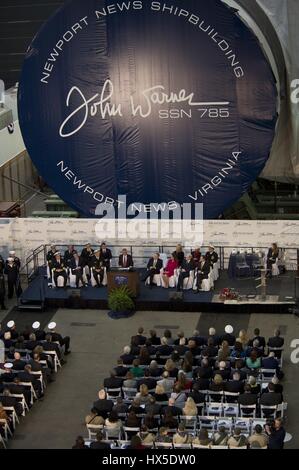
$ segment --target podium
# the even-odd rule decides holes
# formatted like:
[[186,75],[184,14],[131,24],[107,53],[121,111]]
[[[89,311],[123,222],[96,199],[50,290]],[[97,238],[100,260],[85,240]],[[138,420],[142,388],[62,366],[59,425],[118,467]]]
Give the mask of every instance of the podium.
[[140,288],[140,280],[138,271],[119,270],[115,270],[111,269],[107,274],[108,288],[108,294],[114,289],[124,286],[128,288],[133,294],[135,298],[139,296]]

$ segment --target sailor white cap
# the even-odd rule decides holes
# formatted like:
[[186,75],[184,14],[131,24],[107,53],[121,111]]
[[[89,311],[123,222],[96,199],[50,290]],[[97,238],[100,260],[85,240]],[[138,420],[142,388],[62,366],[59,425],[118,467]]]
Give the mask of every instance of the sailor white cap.
[[40,328],[40,322],[37,321],[32,324],[32,328],[36,330]]
[[15,255],[15,251],[11,250],[13,251],[9,251],[9,255]]
[[232,326],[231,325],[227,325],[225,328],[225,332],[228,334],[232,334],[234,330]]
[[99,253],[100,251],[100,249],[96,249],[95,248],[94,253]]
[[51,330],[55,329],[57,325],[55,322],[52,322],[48,324],[48,328]]
[[13,368],[13,364],[11,363],[5,363],[4,366],[5,369],[12,369]]
[[61,255],[61,253],[62,252],[58,251],[54,253],[54,257],[55,256]]
[[7,325],[8,328],[13,328],[15,326],[15,322],[12,320],[8,322]]
[[13,262],[14,260],[14,258],[10,257],[6,260],[9,262]]

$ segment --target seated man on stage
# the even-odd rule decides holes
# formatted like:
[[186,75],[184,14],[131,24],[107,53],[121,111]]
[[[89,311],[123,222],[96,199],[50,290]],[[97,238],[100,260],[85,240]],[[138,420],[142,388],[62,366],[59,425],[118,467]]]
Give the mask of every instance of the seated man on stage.
[[215,247],[211,245],[210,245],[208,249],[208,251],[205,256],[207,262],[213,267],[213,265],[217,263],[219,258],[217,253],[215,251]]
[[57,287],[58,287],[57,282],[59,277],[63,277],[64,281],[64,288],[66,288],[67,282],[67,274],[66,270],[65,265],[60,252],[56,252],[54,256],[54,259],[51,265],[52,268],[54,273],[54,282],[56,286]]
[[56,247],[55,245],[51,245],[51,249],[48,251],[47,256],[47,261],[49,265],[49,266],[51,270],[51,266],[50,266],[54,259],[55,255],[55,254],[57,251]]
[[67,250],[65,251],[64,256],[64,262],[67,267],[70,267],[71,262],[73,258],[74,254],[77,251],[74,249],[74,245],[69,245]]
[[102,287],[102,283],[104,278],[105,271],[105,267],[101,256],[101,250],[97,248],[94,252],[94,255],[91,260],[90,264],[92,275],[96,282],[96,286],[94,287]]
[[134,266],[132,255],[128,254],[127,249],[123,249],[122,252],[122,253],[119,257],[119,267],[124,268],[130,268]]
[[101,245],[100,254],[101,259],[103,263],[104,267],[106,267],[106,270],[109,271],[110,267],[110,260],[112,259],[112,255],[111,251],[107,246],[105,242],[104,241]]
[[90,243],[89,243],[87,244],[86,244],[81,253],[81,255],[80,257],[85,266],[90,264],[91,258],[93,257],[94,251]]
[[276,243],[273,243],[271,247],[268,252],[267,257],[267,267],[268,273],[267,271],[267,276],[272,277],[272,268],[274,264],[275,264],[277,260],[279,255],[279,251],[278,247]]
[[84,264],[82,260],[76,251],[74,251],[73,254],[72,258],[70,260],[70,268],[71,272],[75,277],[76,275],[76,287],[78,288],[80,284],[80,280],[83,286],[85,286],[86,285],[83,279],[83,274]]
[[185,279],[190,277],[191,272],[195,270],[195,265],[193,260],[192,255],[188,255],[181,265],[180,270],[179,279],[178,277],[177,291],[180,291],[183,287],[184,281]]
[[178,262],[175,258],[173,253],[168,261],[163,273],[163,279],[165,288],[168,288],[169,286],[169,281],[172,276],[174,276],[175,272],[175,271],[178,267]]
[[153,280],[155,275],[160,274],[160,272],[163,266],[163,262],[160,258],[160,254],[159,253],[155,253],[152,258],[151,257],[147,265],[147,272],[143,280],[145,283],[148,278],[150,279],[150,287],[154,286],[153,285]]
[[210,272],[211,266],[206,260],[206,257],[202,255],[199,262],[196,274],[196,284],[197,288],[196,292],[198,293],[201,289],[203,280],[208,278]]

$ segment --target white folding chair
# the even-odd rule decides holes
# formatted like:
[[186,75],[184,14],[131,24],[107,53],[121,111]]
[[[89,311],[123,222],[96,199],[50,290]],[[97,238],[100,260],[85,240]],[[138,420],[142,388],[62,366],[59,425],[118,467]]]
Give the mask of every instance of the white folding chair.
[[210,403],[206,403],[206,408],[207,416],[222,416],[223,412],[223,404],[218,402],[208,402]]
[[122,396],[121,390],[123,390],[120,388],[105,388],[106,393],[107,395],[107,399],[109,400],[113,400],[113,401]]
[[218,445],[220,446],[215,445],[211,445],[210,448],[212,450],[225,450],[229,449],[229,447],[225,445]]
[[186,429],[187,430],[194,431],[196,430],[197,422],[197,416],[183,416],[181,415],[179,419],[180,419],[180,422],[184,424]]
[[209,431],[214,432],[216,429],[216,421],[215,416],[201,416],[198,418],[199,428],[202,429],[206,429]]
[[0,419],[0,424],[2,429],[4,433],[4,438],[7,442],[9,436],[9,434],[11,438],[13,436],[12,432],[9,427],[7,421],[4,419]]
[[223,411],[224,417],[238,417],[239,415],[239,405],[236,403],[224,403],[223,406]]
[[94,439],[99,431],[103,431],[104,429],[104,425],[98,425],[90,424],[86,424],[86,427],[88,432],[88,436],[89,440],[94,440]]
[[1,435],[0,433],[0,443],[3,448],[6,449],[6,444],[2,436]]
[[216,430],[219,430],[220,427],[223,427],[230,432],[232,431],[233,425],[233,419],[231,418],[216,418]]
[[252,421],[251,418],[247,418],[243,417],[245,418],[236,418],[234,421],[234,428],[240,428],[242,433],[250,434],[251,430],[251,425]]
[[62,366],[60,361],[55,350],[53,351],[45,351],[43,352],[47,355],[50,355],[54,362],[54,368],[56,374],[59,366],[61,368]]
[[240,405],[240,414],[242,418],[244,417],[255,418],[256,416],[256,405]]
[[124,395],[124,399],[127,400],[132,400],[136,395],[138,391],[137,388],[131,388],[123,387],[122,390]]
[[269,383],[273,380],[272,379],[276,374],[276,369],[262,369],[264,368],[260,369],[260,379],[262,382]]
[[261,418],[276,418],[277,414],[278,405],[268,406],[264,405],[260,405],[261,414]]
[[12,422],[13,428],[14,430],[16,426],[16,423],[19,424],[19,419],[14,408],[15,407],[5,407],[4,405],[3,409],[9,413],[12,418]]
[[140,428],[138,427],[134,427],[124,426],[123,429],[125,436],[125,440],[128,441],[130,440],[130,438],[128,434],[128,433],[132,433],[137,434],[140,430]]
[[229,449],[232,450],[247,450],[247,446],[242,446],[238,447],[234,446],[230,446]]
[[160,442],[155,442],[155,448],[158,449],[171,449],[173,448],[173,444],[172,443]]
[[173,448],[176,449],[191,449],[191,443],[187,444],[185,444],[173,443]]
[[26,412],[30,411],[29,410],[29,408],[25,400],[24,394],[11,394],[10,396],[17,399],[19,403],[21,403],[23,409],[22,416],[25,416]]

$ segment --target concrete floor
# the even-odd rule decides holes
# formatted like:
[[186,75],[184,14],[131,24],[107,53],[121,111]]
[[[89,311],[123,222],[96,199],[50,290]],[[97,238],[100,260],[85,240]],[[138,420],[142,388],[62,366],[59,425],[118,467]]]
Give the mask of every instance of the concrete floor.
[[[154,312],[137,312],[135,316],[124,320],[111,320],[105,311],[85,310],[71,310],[59,309],[53,318],[62,334],[71,336],[71,355],[67,357],[67,363],[57,375],[56,382],[47,387],[45,401],[35,404],[29,415],[22,419],[14,438],[8,446],[12,449],[48,449],[70,448],[78,434],[86,436],[84,418],[95,399],[105,377],[109,375],[109,370],[115,365],[122,348],[141,325],[148,331],[154,327],[160,335],[166,327],[171,327],[174,334],[180,329],[184,329],[186,336],[190,335],[197,326],[216,326],[219,333],[228,321],[235,325],[236,331],[241,327],[246,328],[251,336],[254,327],[259,327],[266,337],[272,335],[274,328],[279,326],[285,337],[285,356],[284,369],[286,376],[284,382],[285,396],[290,405],[287,414],[287,430],[294,436],[287,448],[299,448],[298,423],[299,413],[297,405],[298,401],[299,367],[290,363],[290,344],[292,340],[299,337],[299,319],[291,315],[272,315],[254,314],[244,317],[244,324],[241,316],[235,315],[235,322],[231,316],[194,313]],[[201,334],[208,333],[202,329]]]

